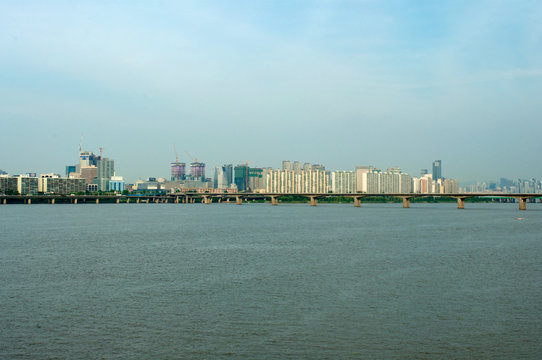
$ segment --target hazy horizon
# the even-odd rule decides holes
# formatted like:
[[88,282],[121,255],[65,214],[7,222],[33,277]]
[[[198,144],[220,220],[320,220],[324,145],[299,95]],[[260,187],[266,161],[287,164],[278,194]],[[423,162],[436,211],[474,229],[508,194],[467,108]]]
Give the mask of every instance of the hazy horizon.
[[251,2],[247,1],[163,1],[159,3],[108,1],[26,1],[0,4],[0,123],[2,130],[0,168],[13,174],[30,172],[63,174],[65,166],[77,163],[80,138],[84,132],[83,149],[97,153],[100,146],[104,148],[104,156],[114,159],[117,173],[130,182],[152,176],[169,178],[169,163],[175,160],[174,143],[181,161],[191,162],[185,150],[207,165],[207,176],[212,178],[214,167],[226,163],[278,168],[284,160],[323,164],[330,170],[352,170],[359,165],[372,165],[384,169],[396,165],[415,177],[437,159],[442,160],[443,176],[463,182],[542,177],[542,117],[542,1],[465,1],[386,1],[356,1]]

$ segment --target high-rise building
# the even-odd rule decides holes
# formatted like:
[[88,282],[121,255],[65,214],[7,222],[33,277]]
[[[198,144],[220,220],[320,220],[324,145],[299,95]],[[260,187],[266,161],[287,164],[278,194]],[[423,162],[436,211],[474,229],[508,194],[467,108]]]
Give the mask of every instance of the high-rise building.
[[93,154],[92,152],[88,151],[81,151],[79,157],[79,166],[82,167],[97,166],[100,157]]
[[18,193],[18,180],[16,177],[10,176],[6,174],[1,174],[0,177],[0,194],[14,194]]
[[248,165],[244,164],[239,165],[235,166],[234,171],[234,182],[237,187],[238,191],[243,191],[248,190],[249,185],[248,183],[249,173],[249,169]]
[[73,194],[78,192],[82,192],[86,191],[86,183],[84,179],[76,178],[62,178],[57,174],[42,174],[38,180],[38,188],[39,192],[45,193],[56,194]]
[[293,170],[295,174],[299,174],[301,172],[302,168],[302,166],[300,162],[298,161],[294,161],[293,166]]
[[70,177],[70,174],[75,173],[77,170],[77,165],[68,165],[66,166],[65,175],[66,177]]
[[442,171],[441,160],[435,160],[432,164],[432,176],[435,181],[439,179],[442,179]]
[[186,164],[181,162],[171,162],[171,181],[177,181],[184,180],[186,177]]
[[232,177],[233,175],[233,166],[230,164],[224,164],[226,165],[219,166],[215,168],[214,183],[214,188],[220,189],[224,189],[229,188],[233,181]]
[[264,169],[260,168],[249,168],[248,171],[248,190],[252,191],[256,191],[265,190],[266,186],[265,183],[265,179],[263,176]]
[[292,169],[292,164],[290,160],[284,160],[282,163],[282,170],[291,171]]
[[332,171],[331,174],[331,191],[334,193],[354,193],[356,184],[356,173],[352,171]]
[[363,182],[366,177],[364,179],[363,174],[366,173],[370,172],[373,168],[373,166],[356,166],[355,175],[356,182],[355,189],[356,192],[367,192],[367,185]]
[[17,177],[18,183],[17,187],[20,195],[33,195],[38,193],[38,178],[36,177],[20,176]]
[[111,179],[115,173],[114,164],[114,160],[107,158],[99,158],[97,165],[98,170],[97,173],[97,179],[98,187],[99,191],[109,191],[109,183]]
[[190,168],[191,176],[193,180],[198,180],[205,181],[205,163],[198,162],[194,162],[190,164]]

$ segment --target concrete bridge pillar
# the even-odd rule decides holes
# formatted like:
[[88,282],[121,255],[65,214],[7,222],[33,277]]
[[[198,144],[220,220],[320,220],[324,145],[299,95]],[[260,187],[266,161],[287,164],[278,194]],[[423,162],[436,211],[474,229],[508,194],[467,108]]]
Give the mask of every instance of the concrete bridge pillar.
[[78,203],[78,199],[76,198],[75,197],[73,203],[76,204]]
[[120,200],[118,197],[116,200],[117,205],[118,204],[120,204]]
[[30,197],[27,201],[27,204],[30,205],[31,204],[31,200]]
[[311,196],[310,199],[310,205],[313,206],[317,206],[318,200],[318,198],[313,196]]
[[230,197],[226,198],[226,202],[229,203],[230,202],[230,198],[228,198]]
[[99,198],[96,198],[95,203],[98,204],[99,204]]
[[140,203],[140,199],[139,196],[136,200],[136,203],[139,204]]
[[3,205],[6,205],[7,204],[7,200],[5,197],[2,201]]
[[130,199],[128,198],[126,198],[126,204],[129,204],[130,203]]
[[519,201],[519,210],[526,210],[526,204],[527,198],[517,198]]
[[174,203],[177,204],[179,204],[179,199],[178,195],[175,199]]
[[354,197],[354,206],[357,207],[361,207],[361,198],[359,197]]
[[218,198],[218,203],[221,203],[222,202],[222,198]]
[[272,196],[271,199],[271,203],[273,206],[277,206],[278,204],[278,197],[276,196]]
[[457,208],[460,209],[464,209],[465,201],[464,203],[465,198],[457,198],[457,204],[458,204]]
[[53,204],[55,204],[55,200],[53,197],[51,200],[51,204],[55,205]]
[[243,200],[241,196],[236,196],[236,204],[238,205],[242,205]]
[[402,198],[403,200],[403,208],[410,208],[410,197],[404,197]]

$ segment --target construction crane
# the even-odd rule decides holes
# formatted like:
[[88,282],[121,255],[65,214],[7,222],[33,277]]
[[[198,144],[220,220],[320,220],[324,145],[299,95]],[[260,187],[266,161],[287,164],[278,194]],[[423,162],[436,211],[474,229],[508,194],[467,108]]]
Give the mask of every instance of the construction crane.
[[198,159],[193,157],[189,152],[185,150],[185,152],[189,157],[190,158],[194,161],[193,162],[197,163],[198,161]]
[[79,146],[79,153],[83,152],[82,151],[82,148],[83,134],[84,136],[83,131],[81,134]]
[[174,143],[173,148],[174,146],[174,151],[176,159],[176,163],[180,162],[179,161],[179,159],[178,154],[176,149],[176,145]]

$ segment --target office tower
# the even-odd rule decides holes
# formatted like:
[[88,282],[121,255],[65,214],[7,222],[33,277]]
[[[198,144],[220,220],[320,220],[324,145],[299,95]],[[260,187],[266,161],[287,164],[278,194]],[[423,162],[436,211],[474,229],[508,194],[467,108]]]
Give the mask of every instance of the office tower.
[[190,168],[191,176],[193,180],[198,180],[205,181],[205,163],[198,162],[194,162],[190,164]]
[[97,163],[97,169],[98,167],[97,175],[97,179],[98,187],[99,191],[109,191],[109,182],[112,176],[114,176],[115,171],[114,168],[114,160],[107,158],[100,158]]
[[233,174],[234,176],[233,165],[231,164],[224,164],[223,167],[224,174],[225,180],[225,187],[230,187],[233,183]]
[[214,188],[223,189],[230,187],[233,181],[232,177],[233,175],[233,166],[230,164],[225,164],[215,168],[214,181]]
[[76,173],[77,171],[77,166],[75,165],[67,165],[66,168],[65,173],[66,177],[69,177],[71,173]]
[[243,164],[235,166],[234,171],[234,182],[237,187],[238,191],[244,191],[248,189],[249,168],[247,164]]
[[290,160],[284,160],[282,163],[282,170],[291,171],[292,169],[292,164]]
[[186,164],[181,162],[176,161],[171,163],[171,181],[177,181],[184,180],[186,177]]
[[441,160],[435,160],[432,165],[432,176],[435,181],[439,179],[442,179],[442,173]]
[[84,152],[80,152],[79,158],[79,168],[84,167],[97,166],[100,157],[93,154],[92,152],[88,151],[82,151]]

